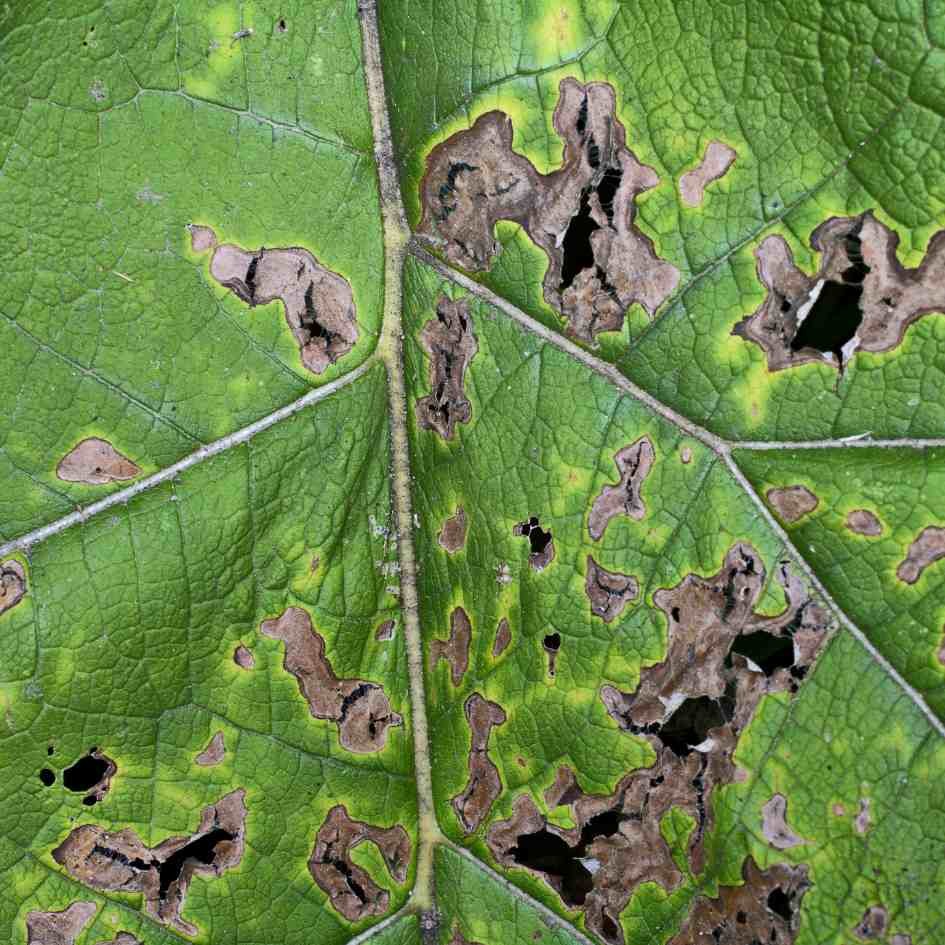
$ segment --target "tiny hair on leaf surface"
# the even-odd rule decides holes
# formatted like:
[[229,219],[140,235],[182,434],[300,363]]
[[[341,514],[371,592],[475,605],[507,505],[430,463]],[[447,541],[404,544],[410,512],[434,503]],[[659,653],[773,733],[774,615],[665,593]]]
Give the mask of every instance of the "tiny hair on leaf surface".
[[6,289],[0,311],[0,713],[1,717],[0,922],[14,945],[227,945],[238,940],[287,945],[825,945],[934,943],[945,939],[945,816],[937,787],[945,776],[945,134],[945,17],[933,5],[693,3],[544,0],[534,2],[130,0],[53,11],[12,4],[0,10],[0,225]]

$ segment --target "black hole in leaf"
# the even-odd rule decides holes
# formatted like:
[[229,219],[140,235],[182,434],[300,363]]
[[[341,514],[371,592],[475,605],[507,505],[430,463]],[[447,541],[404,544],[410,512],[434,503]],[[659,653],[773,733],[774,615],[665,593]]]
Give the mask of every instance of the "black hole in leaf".
[[790,311],[792,307],[792,303],[786,298],[782,298],[780,308],[782,313],[786,313]]
[[854,336],[862,321],[863,313],[860,305],[863,289],[861,284],[870,270],[863,261],[860,250],[861,242],[858,236],[851,234],[845,239],[845,249],[851,264],[842,274],[842,282],[828,281],[824,284],[818,297],[791,342],[791,349],[795,352],[807,346],[826,353],[832,353],[840,362],[842,355],[842,349]]
[[55,750],[54,746],[50,744],[47,748],[47,755],[50,756],[54,754]]
[[772,912],[779,916],[787,922],[791,921],[793,914],[791,899],[780,887],[776,887],[769,894],[767,898],[767,908]]
[[51,786],[56,781],[56,775],[51,769],[43,767],[39,773],[39,777],[42,784],[47,787]]
[[560,634],[555,632],[545,636],[543,641],[545,649],[556,651],[560,648],[561,640]]
[[601,207],[607,215],[609,221],[613,221],[614,211],[614,202],[622,177],[622,168],[618,167],[607,168],[597,188],[597,194]]
[[96,757],[93,753],[97,749],[93,748],[88,755],[82,757],[63,771],[63,783],[68,790],[76,792],[86,792],[99,783],[108,770],[108,762],[102,758]]
[[83,805],[88,806],[93,806],[97,800],[95,795],[89,795],[84,797],[82,801]]
[[516,863],[561,879],[561,896],[568,905],[582,905],[593,886],[593,876],[576,857],[577,848],[573,849],[560,837],[546,830],[542,830],[535,833],[519,836],[516,847],[510,850]]
[[588,145],[588,161],[591,167],[595,169],[600,166],[600,150],[592,135]]
[[576,130],[579,135],[583,135],[586,128],[588,109],[588,102],[586,94],[582,100],[576,124]]
[[736,922],[740,924],[745,924],[747,921],[747,917],[746,913],[742,911],[738,911],[736,917]]
[[284,18],[280,18],[277,24],[277,28],[279,32],[286,32],[287,28],[286,22]]
[[620,940],[619,930],[616,924],[606,912],[603,912],[602,917],[601,931],[604,937],[607,941],[615,942]]
[[737,637],[733,643],[730,652],[739,654],[749,659],[762,669],[766,676],[771,676],[778,668],[790,668],[794,662],[794,646],[792,638],[788,636],[777,636],[762,630]]
[[164,900],[172,884],[179,878],[184,867],[188,861],[208,865],[213,863],[219,843],[232,840],[234,835],[220,828],[216,828],[184,845],[173,853],[158,867],[160,876],[159,897]]
[[254,304],[256,288],[256,275],[258,263],[261,253],[253,256],[247,270],[245,278],[245,282],[250,298],[250,304]]
[[592,219],[589,202],[589,191],[585,190],[582,194],[578,212],[570,220],[562,245],[563,252],[561,281],[559,285],[559,291],[563,291],[569,287],[580,272],[595,265],[590,236],[601,227]]
[[545,873],[560,880],[562,897],[568,905],[582,905],[593,886],[593,876],[579,860],[586,855],[587,847],[599,837],[611,836],[617,832],[622,816],[616,811],[604,811],[588,820],[582,829],[578,844],[572,847],[562,838],[546,829],[530,834],[519,835],[516,846],[510,851],[516,863]]
[[705,696],[687,699],[675,710],[669,720],[660,727],[659,736],[665,746],[669,748],[679,757],[688,755],[694,746],[701,744],[706,739],[709,729],[724,725],[727,719],[717,701]]
[[680,607],[673,607],[671,610],[671,617],[674,622],[679,622],[680,618]]

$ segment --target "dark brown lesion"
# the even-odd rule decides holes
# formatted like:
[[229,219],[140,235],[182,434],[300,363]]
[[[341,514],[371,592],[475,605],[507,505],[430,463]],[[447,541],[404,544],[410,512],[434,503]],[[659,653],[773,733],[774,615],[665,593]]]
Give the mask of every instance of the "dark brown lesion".
[[809,276],[796,266],[789,246],[781,236],[768,236],[755,251],[758,277],[768,292],[760,308],[735,326],[732,333],[758,344],[764,350],[770,372],[810,363],[827,363],[841,371],[857,351],[886,352],[898,347],[909,325],[925,314],[945,311],[945,231],[939,231],[931,240],[921,265],[913,270],[902,266],[897,257],[898,235],[868,212],[857,217],[832,217],[812,232],[811,245],[822,257],[817,274]]
[[437,536],[437,540],[440,546],[450,554],[454,554],[463,548],[466,540],[467,524],[467,517],[463,507],[459,505],[453,515],[445,520]]
[[354,848],[365,841],[373,843],[380,852],[389,873],[399,885],[406,881],[411,853],[410,840],[404,828],[399,825],[383,828],[352,819],[343,805],[337,805],[330,810],[318,832],[309,863],[309,870],[316,884],[326,893],[333,908],[348,920],[353,922],[383,914],[389,909],[390,893],[378,885],[365,869],[353,862],[350,855]]
[[27,945],[72,945],[95,914],[98,908],[96,903],[87,901],[77,901],[70,904],[66,909],[59,911],[31,911],[26,915]]
[[896,575],[899,580],[910,585],[916,583],[928,567],[945,556],[945,528],[936,526],[928,526],[922,530],[914,541],[910,544],[906,556],[897,568]]
[[882,938],[888,926],[889,918],[888,911],[883,905],[873,905],[866,909],[860,921],[854,929],[854,933],[860,940],[870,941]]
[[620,478],[616,484],[604,486],[601,492],[594,500],[589,517],[588,528],[591,538],[596,541],[602,537],[611,519],[622,514],[638,521],[646,515],[646,507],[642,497],[642,488],[654,462],[655,454],[652,442],[645,436],[616,452],[614,459]]
[[299,607],[289,607],[279,618],[263,622],[259,629],[264,635],[283,641],[285,648],[283,667],[294,676],[314,718],[332,721],[338,726],[340,744],[350,752],[367,753],[383,750],[387,742],[388,728],[402,725],[402,717],[392,709],[383,688],[377,684],[358,679],[341,679],[334,672],[326,656],[324,639],[313,627],[308,613]]
[[568,334],[592,344],[600,332],[621,330],[628,306],[639,302],[651,316],[674,290],[680,277],[677,269],[656,255],[653,243],[635,224],[637,197],[660,182],[655,170],[640,163],[626,145],[626,132],[616,115],[616,97],[611,85],[601,82],[582,83],[568,77],[561,82],[552,124],[564,145],[562,166],[548,175],[540,174],[530,161],[512,151],[512,121],[503,113],[495,110],[480,117],[470,129],[456,133],[429,153],[421,189],[423,212],[419,231],[439,243],[450,262],[475,272],[489,269],[499,249],[493,230],[499,219],[517,222],[550,260],[543,284],[544,300],[568,320]]
[[465,702],[464,711],[471,733],[471,743],[468,761],[468,780],[463,790],[452,798],[452,805],[466,835],[475,832],[487,817],[502,788],[499,772],[488,753],[490,735],[494,727],[506,723],[506,713],[498,704],[485,699],[478,693],[473,693]]
[[789,523],[794,523],[817,508],[819,501],[818,497],[803,485],[790,485],[790,486],[767,489],[766,496],[767,501],[775,510],[780,518]]
[[883,533],[883,525],[879,518],[871,511],[864,509],[854,509],[849,512],[845,521],[846,528],[854,533],[869,537],[877,537]]
[[0,614],[7,612],[20,603],[26,593],[27,587],[26,573],[19,561],[11,558],[0,562]]
[[529,542],[529,565],[536,571],[541,571],[551,563],[555,556],[555,546],[551,530],[542,528],[538,516],[532,516],[527,520],[516,524],[513,528],[513,534],[518,537],[526,537]]
[[468,615],[463,607],[455,607],[451,614],[450,621],[450,635],[447,640],[435,639],[431,642],[429,650],[429,667],[432,672],[439,660],[443,658],[450,666],[452,686],[459,686],[468,667],[472,628]]
[[57,477],[64,481],[88,484],[105,484],[116,481],[123,481],[135,478],[141,471],[140,467],[127,457],[116,450],[108,441],[95,437],[82,440],[60,460],[56,470]]
[[762,560],[750,546],[740,543],[730,549],[719,572],[706,578],[691,573],[673,588],[657,590],[653,600],[668,620],[668,651],[665,660],[642,670],[637,688],[630,693],[605,684],[600,693],[605,709],[623,730],[646,739],[656,755],[653,765],[627,773],[610,796],[585,795],[572,771],[564,768],[545,797],[549,807],[568,804],[576,827],[567,831],[547,822],[527,793],[516,798],[513,819],[495,824],[487,836],[491,851],[502,865],[528,867],[546,880],[570,907],[584,910],[586,927],[609,943],[623,943],[619,917],[639,883],[657,881],[668,893],[678,888],[683,876],[660,832],[660,820],[673,807],[685,812],[694,822],[686,850],[690,871],[701,874],[705,866],[705,840],[714,826],[713,792],[718,785],[731,783],[737,775],[732,755],[763,694],[784,691],[795,692],[826,639],[829,623],[826,612],[810,598],[802,582],[782,563],[775,574],[787,597],[783,612],[771,618],[754,612],[767,580]]
[[811,885],[806,865],[775,864],[762,871],[750,856],[743,865],[743,885],[720,887],[717,898],[698,897],[682,930],[670,940],[670,945],[749,945],[760,943],[767,945],[793,945],[799,932],[801,906],[804,895]]
[[286,320],[299,347],[303,365],[312,373],[320,374],[350,351],[358,340],[359,334],[353,293],[346,279],[322,266],[310,251],[299,247],[247,250],[234,244],[218,244],[213,230],[206,226],[190,225],[191,247],[198,253],[213,249],[209,273],[221,285],[227,288],[250,307],[279,300],[283,303]]
[[508,647],[511,641],[511,629],[507,618],[503,617],[498,623],[492,649],[492,656],[495,658],[499,657]]
[[211,738],[207,745],[195,758],[195,763],[200,766],[208,767],[218,765],[223,761],[226,751],[224,733],[218,730]]
[[468,423],[471,416],[471,406],[464,389],[466,371],[478,348],[467,299],[452,301],[444,296],[437,303],[436,318],[428,321],[421,332],[420,343],[429,358],[429,380],[431,393],[419,399],[416,407],[417,419],[421,428],[435,430],[443,439],[452,440],[457,423]]
[[109,892],[138,893],[143,895],[146,913],[159,922],[188,936],[197,935],[198,928],[181,917],[192,876],[217,877],[239,865],[243,854],[246,811],[243,789],[237,789],[203,810],[197,830],[189,836],[171,837],[150,848],[129,827],[113,834],[96,824],[85,824],[74,829],[52,853],[52,857],[75,880],[93,889]]
[[633,576],[619,572],[611,572],[601,566],[588,554],[585,588],[590,604],[592,613],[609,623],[621,614],[626,605],[636,599],[639,594],[639,584]]

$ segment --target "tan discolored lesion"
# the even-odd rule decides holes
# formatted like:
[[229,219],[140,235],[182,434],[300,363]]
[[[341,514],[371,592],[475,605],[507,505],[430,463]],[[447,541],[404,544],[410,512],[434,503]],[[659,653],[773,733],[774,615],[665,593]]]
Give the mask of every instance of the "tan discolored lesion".
[[758,345],[765,353],[768,369],[773,372],[810,363],[826,363],[841,371],[857,351],[880,353],[896,349],[910,325],[925,314],[945,311],[945,231],[939,231],[931,240],[921,265],[913,270],[903,267],[897,257],[898,235],[868,212],[856,217],[831,217],[811,234],[811,246],[822,256],[817,274],[809,276],[797,267],[790,248],[782,236],[768,236],[755,250],[758,278],[768,291],[760,308],[734,326],[732,333]]
[[357,753],[369,753],[382,750],[386,746],[389,728],[402,725],[402,717],[393,710],[381,685],[358,679],[341,679],[334,672],[326,656],[324,639],[314,628],[307,612],[299,607],[290,607],[278,618],[263,622],[259,629],[263,635],[283,641],[285,649],[283,667],[294,676],[314,718],[332,721],[337,725],[340,744],[348,750]]
[[332,907],[349,921],[355,922],[369,917],[382,915],[389,909],[390,893],[379,886],[366,870],[351,859],[351,851],[363,842],[372,842],[380,852],[388,871],[399,885],[406,881],[411,853],[410,839],[402,826],[380,827],[352,819],[343,805],[336,805],[328,813],[318,832],[308,866],[313,879],[328,897]]
[[945,556],[945,528],[936,526],[926,526],[909,546],[905,557],[897,568],[896,575],[899,580],[910,585],[917,583],[924,572],[927,568]]
[[506,713],[497,703],[487,700],[478,693],[473,693],[466,701],[464,707],[465,716],[471,732],[471,743],[468,761],[468,780],[463,790],[452,798],[452,805],[465,833],[470,834],[476,831],[488,816],[492,806],[502,789],[502,785],[498,769],[488,754],[490,736],[493,728],[506,722]]
[[95,914],[98,908],[95,902],[77,901],[70,904],[66,909],[59,911],[30,911],[26,918],[27,945],[72,945]]
[[302,363],[311,373],[320,374],[344,356],[353,348],[359,337],[356,308],[351,287],[346,279],[322,266],[311,252],[301,247],[249,250],[230,243],[219,244],[211,227],[190,224],[191,248],[196,252],[212,251],[209,275],[251,307],[279,300],[283,303],[286,320],[299,347]]
[[60,460],[56,470],[57,477],[64,481],[96,485],[133,479],[141,473],[140,467],[113,447],[111,443],[101,438],[93,437],[82,440]]
[[602,537],[609,523],[615,516],[624,515],[636,521],[642,520],[646,513],[646,507],[642,497],[642,488],[651,470],[655,457],[655,452],[650,438],[645,436],[616,452],[614,459],[620,478],[616,484],[604,486],[599,495],[595,498],[589,515],[588,530],[591,538],[596,541]]
[[109,892],[138,893],[143,895],[146,913],[157,921],[184,935],[195,936],[200,930],[182,917],[190,882],[194,876],[217,877],[239,865],[243,856],[246,809],[243,789],[237,789],[203,810],[197,830],[189,836],[170,837],[153,847],[148,847],[135,832],[127,828],[113,833],[96,824],[84,824],[72,830],[65,840],[52,851],[52,858],[75,880],[93,889]]
[[458,506],[454,514],[445,520],[437,536],[438,544],[446,551],[451,554],[455,554],[465,546],[468,522],[463,506]]
[[593,614],[609,623],[619,616],[627,605],[639,596],[639,583],[633,576],[616,571],[612,572],[600,566],[591,555],[588,555],[585,588]]
[[564,144],[563,166],[547,175],[540,174],[529,160],[512,151],[512,121],[503,113],[495,110],[480,117],[470,129],[456,133],[429,153],[421,189],[423,213],[418,231],[437,242],[450,262],[473,271],[489,269],[499,249],[493,230],[499,219],[519,223],[550,260],[543,284],[544,299],[568,321],[567,333],[592,345],[600,332],[621,330],[628,306],[639,302],[652,317],[679,282],[679,270],[658,256],[653,243],[635,224],[637,197],[659,184],[659,176],[627,149],[625,128],[617,118],[614,87],[604,82],[581,83],[570,77],[561,81],[552,125]]
[[456,606],[450,615],[450,635],[447,640],[435,639],[431,641],[429,649],[429,666],[431,673],[441,659],[446,661],[450,667],[451,682],[454,687],[459,686],[468,667],[472,628],[469,618],[464,608]]
[[683,203],[690,207],[699,207],[704,199],[706,187],[713,182],[722,178],[728,171],[737,158],[737,152],[728,145],[717,140],[712,140],[707,145],[702,160],[698,166],[682,175],[679,181],[679,191]]
[[740,737],[765,693],[795,692],[824,644],[830,624],[825,610],[811,598],[802,582],[782,563],[775,574],[787,598],[783,612],[772,617],[754,612],[766,585],[766,572],[760,557],[749,545],[737,544],[730,549],[718,573],[705,577],[690,573],[675,587],[656,591],[653,603],[666,616],[668,645],[665,659],[642,670],[637,687],[630,693],[606,683],[599,692],[605,709],[621,729],[650,743],[656,759],[652,765],[625,774],[611,795],[587,795],[580,787],[577,773],[563,768],[545,798],[549,808],[567,804],[576,827],[567,831],[547,821],[527,793],[516,798],[511,819],[494,824],[487,837],[490,848],[502,866],[529,868],[556,889],[566,906],[583,910],[588,929],[613,945],[624,942],[619,917],[640,883],[655,882],[671,893],[681,885],[683,874],[660,830],[660,820],[673,807],[685,812],[695,823],[686,845],[687,865],[694,875],[704,871],[705,843],[715,824],[714,792],[717,787],[737,780],[733,756]]
[[766,491],[766,499],[784,522],[794,523],[817,508],[819,501],[818,497],[803,485],[789,485],[791,486],[772,488]]
[[27,591],[26,571],[20,562],[12,558],[0,562],[0,615],[10,610],[20,603]]

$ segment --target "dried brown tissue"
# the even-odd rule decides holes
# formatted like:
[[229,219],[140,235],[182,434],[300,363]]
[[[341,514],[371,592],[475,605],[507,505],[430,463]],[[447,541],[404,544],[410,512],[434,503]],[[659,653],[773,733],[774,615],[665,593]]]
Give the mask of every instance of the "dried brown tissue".
[[[620,779],[612,795],[585,795],[573,771],[564,768],[544,798],[550,808],[567,804],[576,827],[568,831],[548,822],[527,792],[515,798],[512,819],[493,824],[486,841],[500,865],[517,867],[521,838],[547,830],[595,865],[582,900],[566,904],[583,910],[587,927],[610,944],[624,941],[619,917],[640,882],[655,881],[669,893],[678,887],[683,877],[660,831],[660,819],[672,808],[680,808],[696,822],[686,847],[690,867],[695,874],[705,869],[705,839],[714,824],[712,798],[715,787],[735,781],[734,750],[764,694],[785,691],[793,693],[817,656],[831,625],[824,609],[810,598],[801,580],[783,563],[775,572],[787,598],[784,612],[772,618],[753,612],[767,581],[761,557],[747,544],[731,547],[719,572],[706,578],[691,573],[673,588],[656,591],[653,602],[666,615],[669,646],[665,660],[643,670],[637,688],[629,694],[608,683],[600,692],[606,710],[622,729],[649,742],[657,760],[649,767],[632,771]],[[757,633],[783,639],[789,660],[764,669],[739,652],[742,639]],[[566,898],[561,877],[527,865]],[[611,819],[607,830],[595,836],[594,828],[604,814]],[[594,839],[581,851],[581,832],[589,828]],[[793,941],[779,925],[779,942]]]
[[488,270],[500,249],[493,232],[498,220],[516,221],[548,258],[549,264],[543,283],[544,299],[567,320],[567,333],[592,345],[600,332],[621,330],[628,307],[639,302],[651,317],[679,284],[679,271],[657,255],[653,242],[636,224],[638,196],[660,183],[655,170],[641,163],[626,145],[626,131],[616,116],[616,97],[613,87],[603,82],[582,83],[567,77],[559,83],[559,96],[552,123],[563,144],[562,166],[548,174],[540,174],[530,161],[512,150],[513,123],[505,113],[494,110],[478,118],[472,128],[458,132],[429,152],[421,188],[423,211],[419,231],[437,242],[450,262],[473,271]]

